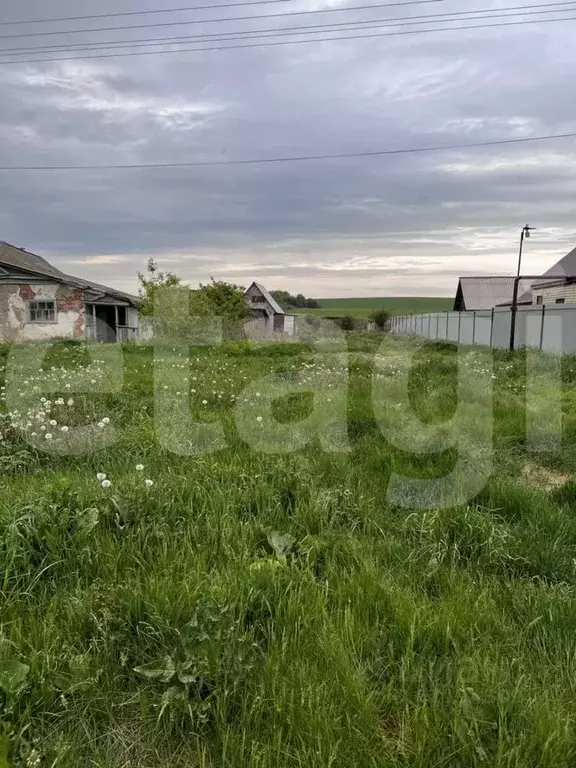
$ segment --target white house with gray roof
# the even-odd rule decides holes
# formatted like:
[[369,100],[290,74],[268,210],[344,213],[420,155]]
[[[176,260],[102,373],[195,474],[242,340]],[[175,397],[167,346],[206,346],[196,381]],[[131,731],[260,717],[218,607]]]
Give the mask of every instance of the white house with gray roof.
[[[576,247],[537,279],[522,279],[519,285],[518,306],[561,304],[576,304]],[[478,277],[460,277],[453,311],[485,310],[510,305],[513,299],[515,277],[511,276],[480,276]]]

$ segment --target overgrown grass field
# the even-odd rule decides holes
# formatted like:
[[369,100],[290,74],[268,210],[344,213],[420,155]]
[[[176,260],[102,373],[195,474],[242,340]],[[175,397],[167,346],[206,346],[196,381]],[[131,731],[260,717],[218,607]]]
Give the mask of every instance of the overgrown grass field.
[[[156,350],[156,397],[152,348],[124,346],[124,382],[116,393],[104,392],[110,381],[104,362],[90,362],[83,347],[63,345],[47,353],[43,371],[6,383],[0,459],[0,766],[140,768],[427,768],[480,766],[566,768],[576,765],[576,486],[569,480],[576,466],[575,362],[563,359],[563,447],[534,454],[527,443],[525,353],[495,353],[493,373],[486,368],[485,351],[473,350],[466,359],[482,397],[486,375],[494,387],[494,462],[488,479],[472,498],[450,507],[411,508],[386,494],[391,474],[432,479],[450,472],[456,459],[452,449],[426,455],[388,438],[393,419],[403,419],[403,381],[420,421],[408,429],[414,438],[451,418],[457,405],[455,349],[366,334],[348,336],[349,356],[299,346],[234,343],[184,352],[178,347]],[[325,404],[347,394],[346,445],[329,452],[316,440],[283,453],[252,448],[239,432],[233,413],[242,403],[255,432],[268,426],[262,378],[275,372],[288,387],[300,375],[301,389],[276,401],[273,412],[282,427],[313,417],[315,403],[305,387],[320,391]],[[182,438],[185,412],[201,423],[223,424],[223,448],[197,453]],[[94,421],[93,453],[65,455],[75,427]],[[549,380],[544,372],[533,387],[529,408],[546,415]],[[472,443],[478,413],[463,416],[462,431]],[[174,406],[158,429],[158,412],[167,391]],[[3,349],[2,369],[18,366]],[[101,361],[109,353],[94,345],[91,356]]]

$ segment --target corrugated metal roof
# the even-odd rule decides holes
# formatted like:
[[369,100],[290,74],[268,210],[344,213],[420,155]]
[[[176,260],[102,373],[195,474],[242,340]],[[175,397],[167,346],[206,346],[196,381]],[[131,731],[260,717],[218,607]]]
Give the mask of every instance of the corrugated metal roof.
[[[459,281],[458,293],[462,292],[463,303],[466,310],[487,310],[503,304],[512,303],[515,277],[486,277],[462,277]],[[519,285],[518,296],[520,297],[530,289],[530,281],[522,280]]]
[[282,308],[271,295],[265,287],[261,283],[255,282],[251,285],[255,285],[261,293],[263,297],[270,305],[274,309],[274,313],[284,315],[286,314]]

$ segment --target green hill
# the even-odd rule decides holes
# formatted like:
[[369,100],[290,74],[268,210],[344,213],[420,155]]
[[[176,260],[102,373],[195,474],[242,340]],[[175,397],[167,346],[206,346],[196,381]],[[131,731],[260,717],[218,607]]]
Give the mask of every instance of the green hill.
[[454,301],[452,298],[436,297],[366,297],[362,298],[345,298],[317,299],[321,309],[311,310],[296,310],[299,312],[331,317],[338,317],[348,315],[359,317],[367,317],[377,309],[384,308],[394,315],[448,311],[452,309]]

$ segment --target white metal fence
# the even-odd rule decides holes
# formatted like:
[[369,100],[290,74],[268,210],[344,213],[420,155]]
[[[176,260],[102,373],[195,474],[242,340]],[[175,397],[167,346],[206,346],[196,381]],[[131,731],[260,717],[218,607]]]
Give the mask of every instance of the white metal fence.
[[467,345],[479,344],[499,348],[509,348],[512,342],[513,348],[528,347],[553,352],[567,354],[576,353],[576,305],[535,305],[517,308],[515,320],[511,308],[498,308],[491,310],[439,313],[393,317],[390,321],[390,331],[393,335],[422,337],[435,340],[445,340]]

